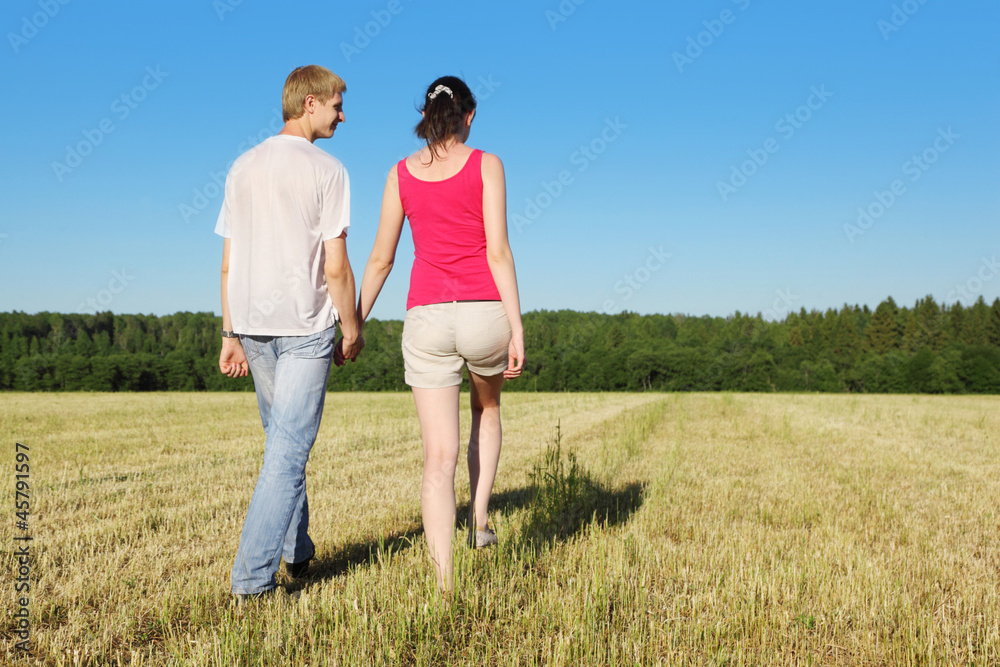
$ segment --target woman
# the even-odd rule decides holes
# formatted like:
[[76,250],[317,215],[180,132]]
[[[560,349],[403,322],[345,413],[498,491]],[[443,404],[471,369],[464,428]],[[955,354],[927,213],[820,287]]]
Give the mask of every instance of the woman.
[[468,86],[459,77],[440,77],[428,87],[416,133],[427,145],[394,166],[387,177],[376,240],[362,279],[358,309],[361,324],[366,319],[392,267],[405,216],[410,221],[415,251],[402,340],[406,383],[412,387],[422,436],[424,457],[421,503],[424,529],[440,589],[452,589],[451,543],[456,513],[454,477],[459,451],[459,392],[463,364],[469,367],[472,425],[468,451],[471,497],[469,520],[469,545],[477,548],[497,543],[495,534],[488,526],[487,510],[501,450],[500,393],[504,380],[519,377],[526,357],[514,263],[507,236],[504,170],[500,158],[466,146],[477,103]]

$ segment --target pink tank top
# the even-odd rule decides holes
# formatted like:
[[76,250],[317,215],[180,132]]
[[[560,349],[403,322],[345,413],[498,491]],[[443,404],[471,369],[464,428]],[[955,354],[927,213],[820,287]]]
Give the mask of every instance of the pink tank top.
[[397,170],[401,203],[411,228],[415,252],[406,309],[417,306],[454,301],[479,300],[501,300],[488,265],[482,201],[483,187],[481,167],[483,151],[477,149],[473,151],[460,171],[452,177],[439,181],[424,181],[413,176],[407,169],[405,159],[399,162]]

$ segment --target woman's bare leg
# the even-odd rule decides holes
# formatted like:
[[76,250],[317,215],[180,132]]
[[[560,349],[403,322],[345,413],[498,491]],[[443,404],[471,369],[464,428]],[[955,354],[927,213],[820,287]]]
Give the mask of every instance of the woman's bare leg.
[[472,416],[471,432],[468,449],[468,461],[470,480],[470,506],[469,527],[471,531],[475,528],[483,529],[487,527],[488,507],[498,466],[501,448],[502,434],[500,415],[500,395],[504,379],[502,374],[486,377],[478,375],[470,371],[470,401]]
[[439,587],[443,590],[450,590],[452,586],[452,564],[451,543],[454,531],[456,508],[454,489],[454,478],[459,450],[459,386],[435,389],[412,388],[421,429],[424,457],[421,504],[424,529],[431,557],[434,563]]

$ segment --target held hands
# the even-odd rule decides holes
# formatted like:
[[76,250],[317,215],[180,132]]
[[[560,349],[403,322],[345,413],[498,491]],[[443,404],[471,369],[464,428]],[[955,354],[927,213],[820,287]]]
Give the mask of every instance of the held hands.
[[508,353],[509,357],[508,368],[503,373],[504,379],[513,379],[519,377],[523,369],[525,358],[524,340],[523,333],[512,335]]
[[337,367],[345,365],[349,359],[353,363],[364,347],[365,343],[363,336],[359,335],[351,339],[342,337],[337,341],[334,352],[334,362]]
[[232,378],[248,376],[248,362],[244,351],[238,339],[234,338],[224,338],[222,342],[222,348],[220,353],[219,364],[220,372]]
[[363,329],[364,322],[360,316],[360,311],[357,311],[356,328],[353,333],[349,330],[345,336],[343,323],[340,324],[342,336],[336,343],[334,351],[334,362],[335,366],[340,367],[346,364],[349,359],[353,363],[364,347],[365,341],[361,333]]

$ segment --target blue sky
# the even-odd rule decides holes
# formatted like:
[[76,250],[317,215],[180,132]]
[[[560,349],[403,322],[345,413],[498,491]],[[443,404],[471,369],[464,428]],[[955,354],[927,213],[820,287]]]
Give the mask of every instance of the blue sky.
[[[325,65],[346,79],[345,126],[317,145],[344,161],[352,178],[351,260],[359,277],[373,242],[385,173],[394,162],[417,147],[412,132],[422,91],[439,74],[463,75],[481,99],[469,144],[500,155],[507,169],[509,222],[524,310],[568,308],[587,311],[728,315],[736,310],[781,318],[788,311],[878,303],[889,294],[905,305],[927,294],[947,303],[1000,296],[1000,39],[1000,4],[984,0],[847,0],[836,3],[749,0],[673,3],[584,0],[484,3],[396,1],[277,4],[234,0],[158,3],[9,0],[0,12],[3,91],[0,175],[0,310],[168,314],[183,311],[218,311],[220,239],[213,234],[226,167],[239,153],[280,128],[280,88],[290,69],[310,62]],[[413,250],[405,231],[395,267],[373,315],[401,319]]]

